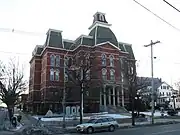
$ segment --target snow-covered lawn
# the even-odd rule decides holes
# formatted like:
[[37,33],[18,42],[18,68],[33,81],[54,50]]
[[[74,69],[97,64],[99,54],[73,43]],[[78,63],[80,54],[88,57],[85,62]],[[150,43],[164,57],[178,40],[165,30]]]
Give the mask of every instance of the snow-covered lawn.
[[[94,117],[112,117],[116,119],[117,119],[131,118],[132,117],[128,116],[117,114],[102,114],[100,115],[96,115],[89,117],[83,117],[84,120],[88,120]],[[41,117],[41,121],[63,121],[63,117],[59,117],[45,118]],[[75,119],[72,117],[67,117],[65,118],[67,122],[69,119],[69,121]],[[32,116],[37,119],[38,119],[38,116]],[[79,119],[81,117],[76,117],[76,119]]]
[[104,117],[103,116],[107,117],[111,117],[117,119],[132,118],[129,116],[127,116],[119,114],[106,114],[102,115],[98,115],[100,116]]
[[[151,116],[151,112],[140,112],[140,114],[144,114],[148,116]],[[157,117],[161,116],[161,112],[156,112],[155,111],[154,116]],[[164,113],[164,115],[167,115],[167,113]]]

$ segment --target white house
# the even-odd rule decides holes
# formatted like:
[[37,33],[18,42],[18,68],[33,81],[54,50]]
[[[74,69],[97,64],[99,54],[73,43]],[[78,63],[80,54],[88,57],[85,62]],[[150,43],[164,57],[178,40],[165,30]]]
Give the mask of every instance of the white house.
[[[172,89],[174,88],[172,87],[168,84],[166,82],[162,82],[161,84],[157,89],[157,105],[162,106],[163,106],[167,103],[168,104],[169,102],[169,107],[175,108],[174,107],[174,101],[175,103],[176,108],[180,108],[180,101],[178,96],[176,90]],[[174,99],[173,97],[174,95]]]
[[[174,108],[174,100],[175,102],[175,106],[176,108],[180,108],[180,97],[178,97],[178,91],[173,89],[173,87],[168,84],[167,83],[162,81],[161,78],[153,78],[154,80],[154,90],[156,94],[155,99],[155,105],[161,107],[169,107]],[[142,97],[144,101],[151,103],[152,88],[151,83],[152,79],[148,77],[138,77],[138,81],[141,86],[143,84],[145,87],[143,89],[139,89],[138,91]],[[174,98],[172,97],[175,96]]]

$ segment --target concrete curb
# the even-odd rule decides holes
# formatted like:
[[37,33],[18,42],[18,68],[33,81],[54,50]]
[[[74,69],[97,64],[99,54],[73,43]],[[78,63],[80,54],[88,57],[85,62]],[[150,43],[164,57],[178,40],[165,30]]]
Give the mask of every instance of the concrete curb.
[[149,127],[154,126],[163,125],[176,124],[180,123],[180,122],[176,121],[171,121],[167,122],[159,122],[152,124],[147,124],[149,123],[145,124],[139,124],[138,126],[138,124],[134,126],[130,125],[124,126],[119,127],[118,129],[125,129],[132,128],[145,127]]
[[[122,126],[119,127],[118,130],[121,129],[137,128],[140,127],[148,127],[162,125],[176,124],[180,123],[180,122],[176,121],[170,121],[168,122],[158,122],[152,125],[153,124],[141,124],[133,126],[132,125]],[[63,129],[62,134],[67,133],[77,133],[76,129],[74,128],[72,129]]]

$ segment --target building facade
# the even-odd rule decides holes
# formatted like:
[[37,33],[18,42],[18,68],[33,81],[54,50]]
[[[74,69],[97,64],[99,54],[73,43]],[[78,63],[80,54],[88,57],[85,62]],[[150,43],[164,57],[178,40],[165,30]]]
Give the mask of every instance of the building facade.
[[89,28],[89,35],[81,35],[75,40],[62,39],[62,31],[51,29],[47,32],[47,37],[44,45],[36,45],[31,57],[30,64],[29,93],[28,102],[28,110],[35,113],[40,112],[47,112],[49,108],[54,112],[62,112],[62,107],[63,91],[65,87],[66,91],[66,111],[70,113],[76,112],[80,104],[80,87],[71,80],[65,71],[66,67],[72,69],[73,66],[67,67],[68,63],[72,60],[73,65],[77,65],[84,59],[85,55],[81,56],[86,52],[89,53],[88,57],[94,57],[91,60],[92,65],[88,72],[90,79],[90,87],[84,90],[84,112],[97,112],[106,110],[109,106],[114,107],[122,106],[124,107],[129,105],[129,97],[128,84],[127,69],[125,61],[130,61],[135,63],[135,59],[132,48],[132,45],[127,43],[119,42],[114,34],[110,28],[111,24],[106,21],[106,18],[104,13],[97,12],[94,16],[93,24]]
[[[170,108],[174,108],[175,105],[175,108],[179,108],[180,106],[180,100],[178,95],[178,91],[173,89],[173,87],[168,84],[167,83],[162,81],[162,80],[158,78],[154,78],[154,82],[155,98],[155,106],[160,107]],[[143,80],[142,82],[140,81],[142,83],[142,87],[144,85],[143,89],[140,90],[140,94],[143,98],[144,102],[145,101],[151,102],[152,89],[151,82],[152,79],[147,77],[138,77],[139,80]]]

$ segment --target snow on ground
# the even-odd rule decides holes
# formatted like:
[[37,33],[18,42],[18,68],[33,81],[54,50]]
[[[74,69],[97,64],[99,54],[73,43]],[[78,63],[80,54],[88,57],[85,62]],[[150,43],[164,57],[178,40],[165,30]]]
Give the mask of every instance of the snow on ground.
[[116,119],[121,119],[128,118],[132,118],[129,116],[127,116],[119,114],[106,114],[102,115],[98,115],[104,117],[104,116],[107,117],[112,117]]
[[[63,117],[59,117],[47,118],[43,118],[42,116],[41,121],[63,121]],[[72,117],[67,117],[65,118],[67,122],[69,119],[69,121],[75,119]],[[90,117],[83,117],[83,119],[90,119]],[[32,116],[37,119],[39,118],[36,116]],[[79,119],[79,117],[76,117],[76,119]]]
[[[82,118],[87,120],[90,119],[94,117],[112,117],[116,119],[130,118],[132,117],[128,116],[117,114],[104,114],[100,115],[96,115],[89,117],[84,117]],[[63,121],[63,117],[59,117],[45,118],[41,117],[41,121]],[[72,117],[66,117],[66,121],[67,121],[70,120],[68,121],[75,119]],[[38,119],[38,116],[32,116],[37,119]],[[76,119],[79,119],[81,117],[76,117]]]
[[[140,114],[144,114],[148,116],[151,116],[151,112],[140,112]],[[156,112],[155,111],[154,116],[157,117],[161,116],[161,112]],[[166,112],[165,114],[167,114]]]

